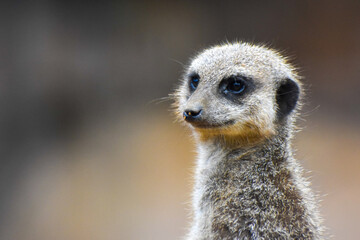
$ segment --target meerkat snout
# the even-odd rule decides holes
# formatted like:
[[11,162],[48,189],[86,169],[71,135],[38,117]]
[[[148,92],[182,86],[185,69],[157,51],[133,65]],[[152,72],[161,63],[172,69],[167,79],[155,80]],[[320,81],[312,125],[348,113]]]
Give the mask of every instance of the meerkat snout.
[[196,108],[186,109],[183,113],[184,120],[189,121],[187,122],[191,122],[195,120],[200,118],[202,110],[202,109],[203,108],[200,107]]

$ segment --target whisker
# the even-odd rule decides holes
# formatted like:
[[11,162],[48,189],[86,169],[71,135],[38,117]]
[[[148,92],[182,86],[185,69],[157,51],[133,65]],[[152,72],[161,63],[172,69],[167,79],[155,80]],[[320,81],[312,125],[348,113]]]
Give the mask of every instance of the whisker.
[[155,99],[154,99],[150,101],[146,104],[147,106],[153,104],[159,104],[169,101],[170,101],[173,99],[169,96],[165,97],[163,97]]
[[181,62],[175,59],[171,58],[168,59],[170,60],[181,65],[182,67],[186,67],[184,66],[186,65]]

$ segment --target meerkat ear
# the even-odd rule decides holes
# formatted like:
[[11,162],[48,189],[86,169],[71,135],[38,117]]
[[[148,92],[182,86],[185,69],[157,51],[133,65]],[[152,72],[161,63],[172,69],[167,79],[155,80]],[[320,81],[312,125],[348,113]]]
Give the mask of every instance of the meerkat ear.
[[294,81],[288,78],[283,81],[278,88],[276,94],[276,100],[278,108],[278,115],[281,120],[283,118],[293,111],[296,106],[299,97],[300,91],[298,84]]

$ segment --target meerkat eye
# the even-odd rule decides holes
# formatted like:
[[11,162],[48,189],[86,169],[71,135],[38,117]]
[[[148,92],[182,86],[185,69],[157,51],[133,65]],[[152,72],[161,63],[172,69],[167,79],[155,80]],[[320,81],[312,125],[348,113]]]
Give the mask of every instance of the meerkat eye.
[[227,84],[225,89],[224,90],[225,93],[239,94],[245,90],[245,85],[244,80],[240,77],[231,77],[227,79]]
[[199,75],[197,74],[192,74],[191,76],[190,74],[189,87],[190,85],[190,90],[191,92],[195,91],[199,83],[200,79]]

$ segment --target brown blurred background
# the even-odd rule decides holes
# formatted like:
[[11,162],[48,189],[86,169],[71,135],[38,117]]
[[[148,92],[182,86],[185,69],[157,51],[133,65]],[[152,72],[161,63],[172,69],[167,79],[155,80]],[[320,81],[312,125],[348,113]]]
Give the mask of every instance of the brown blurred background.
[[322,197],[322,213],[330,233],[337,239],[357,239],[360,226],[360,66],[360,1],[326,1],[89,1],[84,3],[73,1],[1,1],[0,12],[0,239],[9,240],[96,240],[179,239],[185,234],[188,223],[194,149],[187,130],[175,123],[169,111],[171,101],[158,101],[173,91],[188,59],[207,46],[227,41],[241,40],[265,43],[286,53],[300,69],[308,89],[302,118],[298,123],[303,129],[296,139],[297,157],[310,173],[314,188]]

